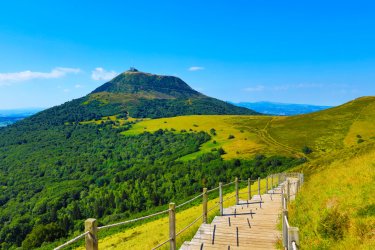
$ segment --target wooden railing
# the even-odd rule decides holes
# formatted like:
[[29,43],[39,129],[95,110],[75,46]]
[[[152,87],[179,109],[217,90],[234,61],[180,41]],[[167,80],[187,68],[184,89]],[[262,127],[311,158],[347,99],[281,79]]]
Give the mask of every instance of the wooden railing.
[[[236,177],[234,181],[226,184],[220,182],[218,186],[210,190],[203,188],[203,192],[187,201],[176,206],[176,203],[171,202],[168,209],[152,214],[138,218],[121,222],[103,226],[98,226],[96,219],[92,218],[87,219],[84,224],[85,228],[84,233],[57,247],[53,250],[59,250],[72,244],[85,237],[85,244],[86,250],[98,250],[98,232],[101,230],[151,218],[163,214],[169,214],[169,238],[163,241],[152,249],[157,249],[169,243],[171,250],[177,249],[177,244],[176,237],[184,232],[202,218],[202,223],[207,223],[208,217],[208,213],[218,207],[219,207],[219,214],[223,216],[223,203],[235,198],[235,203],[239,205],[239,182],[247,182],[248,189],[246,193],[248,200],[251,200],[252,194],[251,184],[257,182],[257,194],[261,196],[261,179],[252,180],[249,178],[246,180],[240,180]],[[202,197],[202,214],[188,225],[178,232],[176,234],[176,209],[186,205],[196,200]],[[287,184],[287,195],[282,194],[283,207],[283,240],[291,238],[291,242],[295,242],[298,247],[298,236],[293,238],[292,237],[295,233],[288,223],[287,218],[284,214],[285,210],[287,215],[286,204],[290,199],[285,200],[285,197],[290,197],[289,186],[291,185]],[[299,178],[300,184],[303,183],[303,175],[297,174],[283,174],[274,174],[266,177],[266,183],[265,192],[267,193],[269,189],[269,185],[272,188],[279,185],[283,182],[284,187],[288,177],[293,177],[297,176]],[[218,190],[219,201],[212,207],[208,209],[208,194],[217,190]],[[234,184],[235,194],[223,200],[223,188]],[[284,233],[284,217],[288,229],[286,233]],[[290,250],[294,248],[286,248]]]
[[[293,178],[295,182],[291,182],[287,177],[282,185],[282,206],[283,210],[282,215],[282,229],[283,247],[286,249],[292,249],[294,250],[299,249],[299,231],[298,227],[294,227],[290,226],[288,219],[288,209],[287,205],[290,201],[292,196],[296,196],[300,189],[300,188],[304,181],[304,174],[293,174],[288,176],[289,178]],[[291,187],[293,187],[293,192],[291,192]]]

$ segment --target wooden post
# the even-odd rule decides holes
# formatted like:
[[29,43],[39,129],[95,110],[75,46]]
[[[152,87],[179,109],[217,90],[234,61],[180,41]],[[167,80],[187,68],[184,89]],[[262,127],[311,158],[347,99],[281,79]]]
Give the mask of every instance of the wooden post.
[[175,211],[175,203],[170,203],[169,206],[169,229],[170,245],[170,249],[172,250],[176,250],[176,228]]
[[203,223],[206,224],[207,224],[207,199],[208,201],[207,192],[207,188],[203,188]]
[[290,200],[290,182],[288,178],[287,183],[287,202],[291,201]]
[[298,250],[299,242],[299,229],[296,227],[289,227],[288,232],[288,249],[293,249],[292,243],[295,242]]
[[277,177],[278,181],[277,182],[279,186],[280,183],[280,174],[277,174]]
[[296,194],[299,192],[300,188],[300,181],[298,178],[296,186]]
[[98,250],[98,242],[97,231],[98,231],[97,227],[97,223],[96,219],[92,218],[90,218],[85,221],[85,232],[89,231],[89,235],[88,233],[85,237],[85,240],[86,250]]
[[260,197],[260,177],[258,177],[258,194]]
[[248,200],[251,200],[251,180],[252,179],[248,178]]
[[285,217],[288,218],[288,211],[287,209],[283,209],[282,216],[282,238],[283,236],[282,240],[283,246],[286,247],[288,246],[288,229],[286,223]]
[[236,205],[240,204],[239,203],[239,194],[238,181],[238,177],[236,177],[235,180],[235,187],[236,201]]
[[266,178],[266,195],[268,192],[268,175]]
[[222,182],[219,182],[219,197],[220,211],[220,215],[223,216],[223,201],[222,186]]

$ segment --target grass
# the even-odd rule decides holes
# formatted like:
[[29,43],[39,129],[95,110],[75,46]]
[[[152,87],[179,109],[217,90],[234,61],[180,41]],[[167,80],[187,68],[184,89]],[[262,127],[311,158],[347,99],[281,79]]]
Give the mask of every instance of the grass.
[[[286,117],[258,116],[210,115],[198,115],[156,119],[138,121],[129,131],[122,132],[126,135],[135,135],[146,131],[153,132],[159,129],[175,130],[177,134],[184,130],[188,132],[203,131],[209,133],[212,128],[216,130],[216,135],[211,135],[212,139],[201,146],[200,151],[180,158],[183,160],[193,159],[200,155],[211,151],[212,149],[222,147],[226,153],[223,159],[244,158],[250,158],[257,154],[305,157],[315,159],[357,144],[360,135],[363,141],[375,141],[375,97],[363,97],[338,107],[305,115]],[[312,154],[304,155],[301,150],[305,145],[313,150]],[[231,134],[235,138],[230,138]]]
[[289,213],[291,225],[298,226],[300,231],[300,243],[302,249],[375,249],[375,161],[375,151],[373,143],[360,148],[353,149],[343,154],[337,154],[334,160],[330,160],[319,168],[307,171],[310,173],[306,178],[306,182],[297,198],[295,202],[291,204]]
[[[147,120],[142,121],[137,123],[128,131],[123,132],[124,135],[134,135],[139,134],[145,131],[153,132],[159,129],[173,129],[180,133],[182,129],[188,132],[200,131],[204,131],[210,134],[211,128],[215,129],[215,135],[211,134],[212,138],[210,141],[202,145],[200,151],[183,157],[181,160],[190,160],[202,154],[209,152],[214,148],[222,147],[227,153],[224,157],[225,159],[238,158],[249,158],[255,154],[265,150],[265,145],[261,142],[253,131],[249,130],[243,130],[235,124],[233,122],[238,119],[253,120],[258,124],[266,124],[270,117],[260,116],[233,116],[227,115],[223,116],[217,115],[205,115],[203,116],[195,115],[193,116],[185,116]],[[229,140],[229,135],[233,135],[235,138]]]

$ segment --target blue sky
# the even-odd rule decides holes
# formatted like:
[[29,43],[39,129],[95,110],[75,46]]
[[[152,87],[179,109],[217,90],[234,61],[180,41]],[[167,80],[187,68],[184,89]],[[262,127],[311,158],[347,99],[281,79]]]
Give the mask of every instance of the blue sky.
[[159,74],[176,75],[198,90],[205,94],[228,101],[267,101],[329,105],[337,105],[363,95],[375,95],[375,3],[371,1],[271,1],[257,0],[239,1],[83,1],[21,1],[14,0],[0,2],[0,109],[32,107],[50,107],[87,94],[116,74],[126,70],[132,65],[143,71]]

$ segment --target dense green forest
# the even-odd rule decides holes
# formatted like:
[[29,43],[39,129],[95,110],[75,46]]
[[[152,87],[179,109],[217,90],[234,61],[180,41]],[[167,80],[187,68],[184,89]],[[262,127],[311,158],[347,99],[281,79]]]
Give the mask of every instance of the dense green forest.
[[76,230],[82,230],[82,222],[85,218],[94,217],[106,222],[116,219],[129,217],[130,212],[140,212],[173,201],[181,201],[190,195],[201,191],[203,187],[215,187],[219,181],[229,181],[235,176],[243,178],[262,176],[271,171],[277,172],[298,164],[302,160],[280,157],[270,157],[258,156],[252,160],[241,160],[223,161],[220,155],[226,153],[219,149],[190,162],[177,161],[179,157],[197,151],[200,145],[210,139],[209,135],[203,132],[191,133],[166,131],[160,130],[152,134],[147,132],[137,136],[124,136],[119,133],[126,130],[130,124],[115,129],[110,121],[98,125],[92,124],[80,125],[76,123],[51,126],[37,122],[37,116],[0,130],[2,138],[0,146],[0,187],[2,191],[0,195],[0,239],[2,250],[18,246],[28,249],[39,246],[43,241],[51,241],[63,237]]

